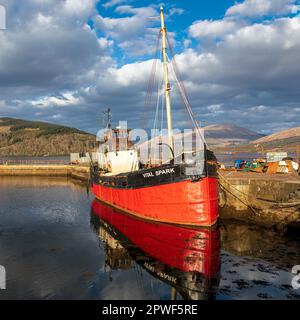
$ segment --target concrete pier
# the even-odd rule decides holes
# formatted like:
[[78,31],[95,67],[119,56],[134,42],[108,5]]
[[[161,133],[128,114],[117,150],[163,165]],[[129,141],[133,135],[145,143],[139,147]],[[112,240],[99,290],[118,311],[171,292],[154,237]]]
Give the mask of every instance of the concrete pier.
[[300,227],[300,177],[295,174],[275,174],[271,175],[262,173],[249,173],[229,171],[219,171],[221,217],[225,219],[228,218],[243,221],[249,223],[254,223],[266,227],[284,230],[288,227]]
[[69,177],[80,180],[84,181],[88,181],[90,176],[90,170],[89,166],[64,165],[0,165],[0,176],[45,176],[52,177]]

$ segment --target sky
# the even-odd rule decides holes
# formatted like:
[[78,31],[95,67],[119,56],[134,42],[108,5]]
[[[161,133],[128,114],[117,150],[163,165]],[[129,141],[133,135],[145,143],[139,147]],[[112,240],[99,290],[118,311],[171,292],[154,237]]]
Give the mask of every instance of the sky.
[[[166,23],[178,66],[196,118],[203,124],[233,123],[266,134],[300,125],[300,1],[292,0],[191,0],[187,1],[123,0],[0,0],[6,12],[6,29],[0,30],[0,117],[11,117],[32,120],[40,120],[74,127],[94,133],[101,129],[103,112],[107,107],[112,108],[112,121],[127,120],[132,128],[141,127],[148,81],[151,73],[159,27],[159,8],[163,3],[166,14]],[[172,91],[173,126],[177,128],[190,128],[175,84],[171,83]],[[151,105],[147,106],[147,126],[151,127],[156,107],[155,93]]]

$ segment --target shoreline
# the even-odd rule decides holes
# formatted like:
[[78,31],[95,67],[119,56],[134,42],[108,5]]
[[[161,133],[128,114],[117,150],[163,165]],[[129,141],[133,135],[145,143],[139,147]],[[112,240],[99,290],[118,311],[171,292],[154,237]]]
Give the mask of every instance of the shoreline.
[[88,182],[90,177],[90,166],[66,165],[0,165],[0,176],[37,176],[60,177],[68,177],[79,180]]

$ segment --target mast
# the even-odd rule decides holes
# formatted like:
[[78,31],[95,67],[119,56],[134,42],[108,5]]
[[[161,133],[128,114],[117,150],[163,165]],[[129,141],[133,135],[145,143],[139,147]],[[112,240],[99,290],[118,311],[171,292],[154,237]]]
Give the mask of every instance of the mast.
[[171,88],[169,80],[169,76],[168,65],[167,57],[166,34],[167,31],[165,25],[164,11],[164,7],[162,6],[161,5],[160,10],[161,25],[162,41],[162,50],[163,56],[164,74],[165,91],[166,103],[167,119],[168,133],[168,139],[169,145],[172,150],[170,152],[171,159],[173,159],[174,144],[173,137],[172,123],[171,108],[170,92]]

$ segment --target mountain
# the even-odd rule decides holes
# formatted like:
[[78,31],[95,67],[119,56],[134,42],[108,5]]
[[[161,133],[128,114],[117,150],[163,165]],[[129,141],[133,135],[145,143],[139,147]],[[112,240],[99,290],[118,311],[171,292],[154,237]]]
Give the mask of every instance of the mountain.
[[205,137],[207,142],[212,148],[217,147],[228,145],[237,144],[237,145],[242,144],[247,144],[251,141],[259,139],[264,136],[248,129],[238,126],[234,124],[230,124],[224,123],[226,124],[217,124],[204,127]]
[[300,145],[300,127],[295,127],[297,128],[293,128],[275,133],[256,140],[251,143],[253,145],[258,145],[258,144],[263,146],[265,150],[270,151],[286,151],[295,152],[297,144],[298,145]]
[[72,152],[83,152],[92,150],[95,146],[96,141],[95,136],[79,130],[77,129],[43,122],[33,121],[28,121],[19,119],[7,118],[0,118],[0,156],[18,155],[33,156],[42,156],[47,155],[51,156],[60,155],[67,155]]
[[284,140],[293,138],[298,137],[300,140],[300,127],[295,127],[297,128],[293,128],[275,133],[268,136],[266,136],[257,140],[253,141],[253,144],[257,144],[268,143],[274,141]]
[[[214,151],[219,152],[228,152],[231,148],[235,148],[242,146],[247,146],[248,148],[250,142],[256,139],[262,138],[264,136],[248,129],[232,124],[215,124],[217,125],[212,125],[202,128],[203,130],[204,136],[209,148]],[[181,140],[182,142],[182,135],[177,133],[174,137],[175,150],[180,150]],[[149,145],[149,142],[145,142],[140,145],[141,150],[143,150],[143,154],[147,154],[145,153]],[[158,145],[160,141],[158,136],[157,138],[152,138],[152,146]],[[192,139],[190,132],[185,134],[185,139]],[[178,149],[175,148],[177,144]]]

